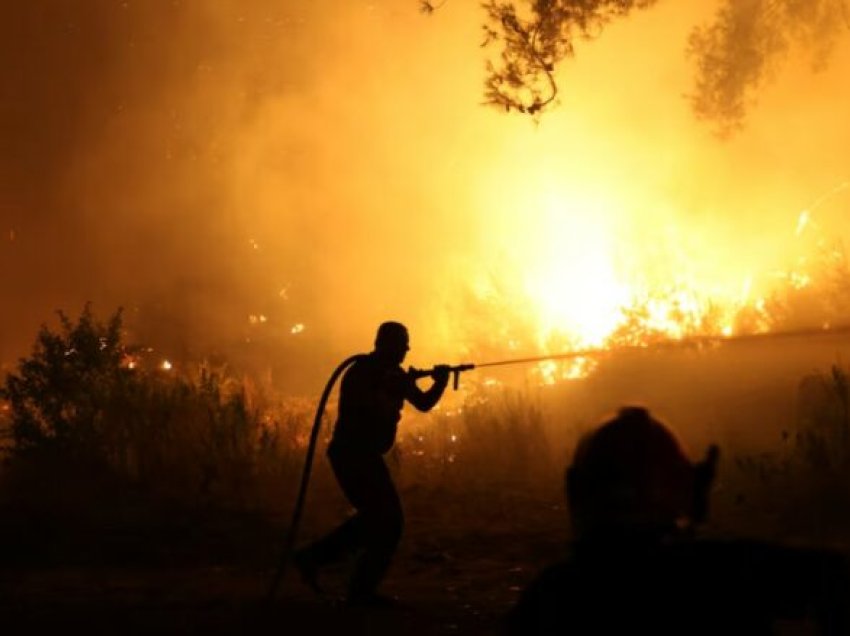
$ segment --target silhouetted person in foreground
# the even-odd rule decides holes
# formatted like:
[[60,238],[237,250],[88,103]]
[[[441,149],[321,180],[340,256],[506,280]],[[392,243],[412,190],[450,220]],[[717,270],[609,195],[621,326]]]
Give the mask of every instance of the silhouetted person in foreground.
[[347,499],[356,510],[355,514],[325,537],[295,553],[294,562],[304,581],[319,592],[318,573],[321,566],[340,560],[361,549],[349,583],[348,601],[355,604],[375,606],[391,606],[394,601],[377,593],[377,587],[389,566],[402,533],[403,517],[400,501],[383,456],[393,445],[403,404],[408,401],[421,411],[428,411],[439,401],[447,385],[449,371],[447,366],[435,366],[432,387],[424,392],[416,385],[414,377],[400,367],[409,349],[408,331],[401,323],[385,322],[378,329],[374,349],[368,356],[355,362],[343,376],[340,391],[338,417],[327,453],[336,478]]
[[526,589],[507,619],[510,635],[613,634],[772,634],[778,620],[801,621],[821,634],[847,634],[848,575],[842,556],[828,551],[794,549],[756,541],[701,540],[694,537],[694,527],[705,518],[718,452],[712,446],[704,462],[692,465],[671,433],[643,408],[623,408],[617,416],[581,440],[566,476],[566,494],[576,539],[568,559],[545,570]]

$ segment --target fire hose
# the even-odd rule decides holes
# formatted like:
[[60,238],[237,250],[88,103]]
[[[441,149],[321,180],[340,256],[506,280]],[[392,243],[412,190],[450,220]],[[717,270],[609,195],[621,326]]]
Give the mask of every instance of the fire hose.
[[296,502],[291,522],[288,529],[284,544],[284,548],[267,595],[267,601],[271,603],[289,564],[297,536],[297,532],[303,511],[319,431],[326,404],[335,383],[339,376],[353,363],[366,357],[366,354],[357,354],[346,359],[337,367],[331,375],[325,387],[318,404],[311,432],[306,458]]
[[[268,592],[267,601],[272,603],[278,587],[285,574],[291,558],[297,537],[297,533],[303,512],[319,432],[327,401],[338,378],[350,365],[366,357],[368,354],[358,354],[345,359],[332,373],[323,391],[318,404],[312,428],[300,484],[292,518],[286,536],[282,553]],[[447,368],[453,376],[453,389],[458,390],[460,373],[475,368],[473,364],[463,364]],[[410,367],[407,374],[415,379],[432,376],[435,369],[422,370]]]
[[[594,356],[616,352],[638,352],[653,349],[665,349],[716,346],[723,343],[740,343],[764,340],[850,334],[850,324],[834,327],[757,333],[732,336],[700,336],[662,341],[651,345],[627,345],[614,348],[598,347],[581,349],[563,353],[502,360],[476,364],[468,363],[447,367],[452,376],[453,388],[458,390],[460,372],[489,367],[536,363]],[[267,602],[271,603],[284,576],[291,559],[304,507],[319,432],[327,401],[338,378],[350,365],[364,358],[368,354],[358,354],[345,359],[332,373],[320,397],[311,431],[306,457],[293,515],[285,538],[283,550],[268,591]],[[437,368],[421,369],[410,367],[407,374],[415,379],[432,376]]]

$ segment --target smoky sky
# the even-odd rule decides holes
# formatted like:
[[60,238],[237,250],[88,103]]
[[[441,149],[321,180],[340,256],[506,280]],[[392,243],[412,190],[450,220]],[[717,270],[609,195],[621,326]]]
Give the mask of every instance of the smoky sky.
[[[144,312],[147,329],[175,333],[178,340],[214,333],[218,325],[265,311],[262,300],[235,284],[256,274],[249,269],[257,239],[246,228],[235,225],[228,180],[239,131],[252,118],[263,99],[303,91],[323,61],[312,26],[322,8],[312,15],[305,3],[220,3],[64,1],[13,4],[4,9],[2,48],[2,188],[0,192],[4,231],[2,293],[4,310],[2,353],[18,352],[40,322],[49,320],[55,308],[75,315],[88,300],[102,316],[122,304],[131,322],[133,312]],[[279,159],[282,174],[297,172],[300,149],[293,147]]]
[[[478,274],[521,268],[529,248],[519,249],[520,229],[534,223],[531,201],[541,175],[603,193],[629,189],[640,201],[628,214],[628,227],[660,227],[683,218],[694,231],[688,241],[725,245],[706,260],[727,261],[731,253],[755,264],[807,203],[847,177],[847,91],[836,81],[849,56],[838,49],[830,73],[811,80],[810,69],[790,65],[785,81],[762,93],[741,136],[721,143],[694,119],[685,97],[691,72],[683,56],[690,27],[711,12],[660,4],[578,47],[576,57],[559,71],[562,104],[538,123],[486,109],[480,104],[485,54],[479,46],[481,13],[476,3],[453,2],[426,18],[412,1],[176,0],[54,0],[5,4],[0,17],[0,361],[8,363],[28,349],[39,323],[50,322],[56,308],[76,315],[87,300],[102,317],[122,305],[134,338],[185,359],[215,351],[229,357],[261,357],[282,369],[310,363],[323,370],[339,356],[369,348],[376,323],[393,318],[411,325],[413,354],[450,356],[472,331],[496,331],[501,317],[472,312],[458,299]],[[830,209],[843,215],[848,200],[838,197]]]

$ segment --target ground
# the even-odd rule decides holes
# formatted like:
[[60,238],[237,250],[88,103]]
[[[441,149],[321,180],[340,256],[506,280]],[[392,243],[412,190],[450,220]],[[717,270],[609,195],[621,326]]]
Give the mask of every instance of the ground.
[[[69,527],[61,537],[35,525],[30,528],[43,547],[50,538],[47,554],[34,553],[35,542],[8,556],[3,573],[0,612],[8,633],[53,633],[70,629],[94,633],[241,633],[263,631],[291,634],[492,634],[500,631],[504,614],[537,570],[563,553],[567,528],[566,514],[556,492],[545,497],[523,490],[457,495],[444,491],[412,488],[403,493],[407,519],[405,536],[383,591],[401,600],[398,610],[354,610],[341,602],[347,563],[324,574],[323,581],[328,595],[319,598],[302,585],[291,569],[272,605],[264,604],[284,521],[257,514],[194,513],[165,515],[161,509],[145,522],[132,523],[132,514],[108,527]],[[335,515],[315,515],[305,531],[305,539],[321,530]],[[7,524],[4,545],[9,548],[11,525]]]

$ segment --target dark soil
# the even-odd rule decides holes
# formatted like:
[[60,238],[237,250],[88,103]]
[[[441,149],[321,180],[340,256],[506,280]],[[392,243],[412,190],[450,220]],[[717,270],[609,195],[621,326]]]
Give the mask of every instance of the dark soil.
[[[500,631],[503,618],[522,588],[542,566],[562,556],[567,530],[566,516],[557,492],[541,497],[524,488],[476,493],[414,488],[402,493],[406,511],[406,533],[382,591],[399,599],[399,607],[388,610],[352,608],[341,600],[350,563],[322,573],[326,596],[318,597],[290,570],[271,606],[264,602],[279,550],[286,518],[270,515],[150,504],[133,497],[76,512],[53,505],[48,508],[18,500],[6,503],[0,514],[3,547],[0,610],[4,633],[55,633],[70,630],[88,634],[267,633],[288,634],[494,634]],[[314,501],[302,535],[304,541],[330,529],[330,524],[343,518],[337,502]]]

